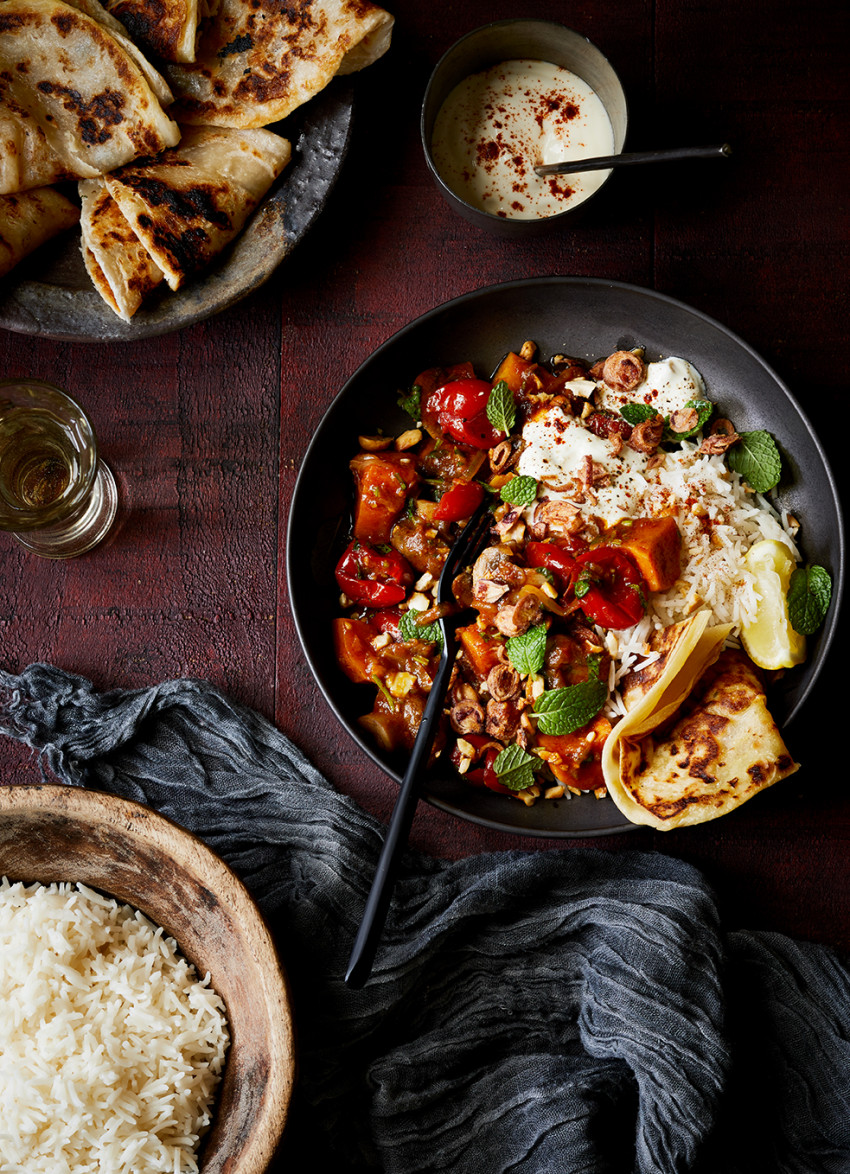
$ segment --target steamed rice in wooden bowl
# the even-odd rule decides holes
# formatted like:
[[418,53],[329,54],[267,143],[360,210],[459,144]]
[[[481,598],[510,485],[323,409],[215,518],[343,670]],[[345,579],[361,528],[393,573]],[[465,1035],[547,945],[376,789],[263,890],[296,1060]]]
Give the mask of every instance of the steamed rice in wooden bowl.
[[[294,1077],[293,1029],[286,979],[267,928],[246,889],[223,861],[195,836],[143,806],[95,791],[48,785],[0,787],[0,936],[0,978],[17,988],[13,1011],[7,1003],[2,1028],[7,1055],[0,1082],[6,1085],[0,1143],[2,1169],[35,1171],[33,1137],[60,1135],[62,1125],[45,1119],[44,1105],[55,1103],[67,1134],[76,1134],[63,1156],[53,1155],[43,1168],[57,1174],[66,1169],[153,1171],[161,1167],[176,1174],[262,1174],[272,1158],[284,1128]],[[41,1022],[25,1034],[41,1042],[42,1052],[13,1065],[11,1058],[25,1044],[22,1018],[35,1009]],[[91,1153],[73,1152],[77,1139],[101,1113],[107,1135],[90,1142]],[[88,986],[84,992],[73,963],[62,961],[89,932],[92,940],[81,941]],[[183,1129],[190,1110],[201,1124],[196,1161]],[[176,1123],[177,1145],[162,1145],[157,1130],[163,1121]],[[25,974],[18,958],[28,948],[40,964]],[[11,918],[27,904],[28,923],[10,932]],[[185,1050],[157,1068],[160,1053],[172,1053],[172,1043]],[[52,1004],[57,976],[71,984]],[[106,987],[89,1003],[91,985]],[[128,1165],[118,1154],[138,1153]],[[175,1072],[176,1093],[165,1086]],[[188,1055],[204,1057],[195,1068]],[[207,1065],[214,1076],[198,1075]]]

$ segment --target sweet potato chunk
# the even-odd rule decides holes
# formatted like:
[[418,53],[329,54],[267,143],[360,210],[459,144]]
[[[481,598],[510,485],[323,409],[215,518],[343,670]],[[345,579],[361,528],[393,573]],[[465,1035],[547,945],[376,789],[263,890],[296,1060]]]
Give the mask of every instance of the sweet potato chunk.
[[674,517],[667,516],[659,518],[643,518],[627,519],[617,524],[606,536],[606,543],[618,545],[634,559],[650,591],[664,591],[672,587],[679,577],[681,569],[681,535]]
[[408,495],[417,484],[419,479],[414,458],[408,454],[392,452],[368,453],[361,452],[349,463],[354,476],[356,491],[354,526],[354,538],[376,546],[388,542],[393,525],[403,511]]
[[457,635],[468,660],[478,680],[485,680],[493,667],[501,661],[500,651],[504,646],[504,641],[497,636],[486,634],[475,623],[457,629]]

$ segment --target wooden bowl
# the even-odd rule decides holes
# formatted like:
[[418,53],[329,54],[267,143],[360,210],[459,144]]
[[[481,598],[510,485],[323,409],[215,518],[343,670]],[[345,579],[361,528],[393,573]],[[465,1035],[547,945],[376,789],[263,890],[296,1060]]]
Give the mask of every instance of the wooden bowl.
[[294,1080],[293,1024],[286,979],[269,933],[249,893],[227,865],[196,837],[146,807],[103,793],[63,785],[0,786],[0,875],[25,883],[82,882],[140,910],[173,937],[202,977],[208,970],[212,986],[226,1004],[231,1041],[212,1128],[201,1145],[201,1174],[262,1174],[267,1168],[283,1132]]

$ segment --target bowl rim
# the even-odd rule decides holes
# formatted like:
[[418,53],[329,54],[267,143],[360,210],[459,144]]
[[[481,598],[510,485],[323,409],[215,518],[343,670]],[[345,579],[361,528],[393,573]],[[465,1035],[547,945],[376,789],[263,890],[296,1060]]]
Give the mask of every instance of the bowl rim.
[[[202,868],[206,885],[212,888],[250,936],[252,954],[262,978],[265,1002],[269,1009],[267,1028],[271,1061],[267,1087],[259,1108],[257,1126],[237,1159],[238,1174],[264,1174],[281,1140],[286,1123],[296,1077],[295,1033],[289,981],[268,926],[252,895],[234,871],[203,839],[174,820],[137,801],[93,788],[43,782],[0,785],[0,820],[16,816],[59,816],[90,823],[94,818],[131,836],[141,835],[152,846],[166,850],[180,867],[192,872]],[[216,1121],[217,1109],[210,1129],[203,1137],[199,1151],[201,1174],[207,1169],[205,1151],[210,1140],[227,1127],[224,1117]],[[130,905],[155,920],[142,903],[130,898],[108,894],[120,903]],[[174,855],[175,841],[185,848],[185,854]],[[100,885],[80,880],[82,884],[106,892]],[[228,1070],[226,1062],[219,1097],[227,1079]],[[178,939],[180,952],[193,961]],[[76,878],[59,878],[72,884]],[[0,876],[6,875],[1,865]]]

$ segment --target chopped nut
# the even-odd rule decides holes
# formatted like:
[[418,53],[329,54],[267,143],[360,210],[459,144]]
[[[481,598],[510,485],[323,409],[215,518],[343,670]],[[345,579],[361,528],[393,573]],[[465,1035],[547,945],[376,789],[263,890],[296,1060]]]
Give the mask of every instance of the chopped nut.
[[400,451],[404,451],[413,447],[421,441],[423,435],[421,429],[416,428],[405,431],[396,438],[395,443],[396,450]]
[[414,592],[408,601],[408,608],[421,612],[426,611],[431,605],[431,601],[427,596],[420,592]]
[[565,787],[562,785],[548,787],[544,794],[544,799],[555,799],[562,798],[565,793]]
[[390,693],[395,697],[400,698],[404,696],[411,691],[416,682],[416,678],[411,674],[400,670],[399,672],[388,674],[386,678],[386,683]]
[[460,738],[457,741],[457,747],[460,753],[466,758],[473,759],[475,755],[475,748],[466,739]]
[[420,592],[426,590],[430,587],[433,586],[436,580],[432,574],[426,571],[415,584],[415,590]]
[[519,352],[519,357],[527,361],[534,360],[537,350],[536,343],[530,340],[526,340],[523,344]]
[[371,645],[374,650],[377,651],[387,646],[391,642],[391,638],[390,634],[385,632],[378,635],[371,641]]
[[380,451],[388,449],[393,442],[391,437],[377,436],[358,436],[358,442],[362,450],[369,452]]

